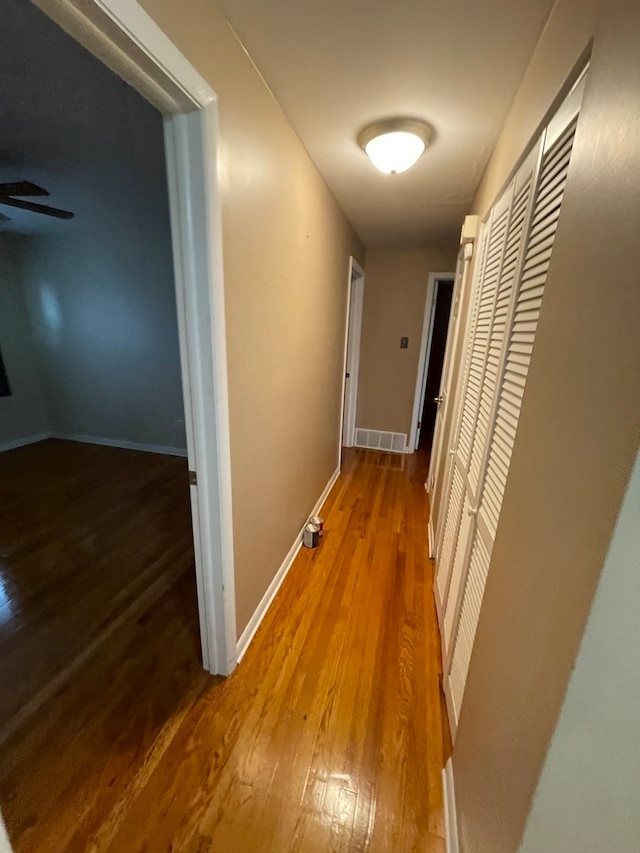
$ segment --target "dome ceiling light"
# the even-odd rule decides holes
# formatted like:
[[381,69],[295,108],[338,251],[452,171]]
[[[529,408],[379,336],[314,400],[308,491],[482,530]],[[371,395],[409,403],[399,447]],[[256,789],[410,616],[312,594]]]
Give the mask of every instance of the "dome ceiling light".
[[392,174],[403,172],[412,167],[421,156],[433,137],[433,129],[425,122],[413,119],[391,119],[373,123],[365,127],[358,136],[358,142],[376,168],[383,173]]

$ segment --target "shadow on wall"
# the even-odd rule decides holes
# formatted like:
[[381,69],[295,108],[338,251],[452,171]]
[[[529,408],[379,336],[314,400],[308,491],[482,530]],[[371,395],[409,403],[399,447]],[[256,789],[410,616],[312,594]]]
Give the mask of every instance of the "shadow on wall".
[[[364,303],[357,417],[357,427],[362,428],[410,434],[428,280],[431,272],[455,271],[458,247],[454,246],[403,250],[373,249],[367,250],[367,269]],[[408,337],[408,348],[400,348],[401,337]]]

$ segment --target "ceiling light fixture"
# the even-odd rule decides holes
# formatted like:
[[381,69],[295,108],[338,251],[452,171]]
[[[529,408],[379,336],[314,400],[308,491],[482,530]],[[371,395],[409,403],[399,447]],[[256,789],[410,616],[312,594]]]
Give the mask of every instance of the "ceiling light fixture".
[[433,129],[425,122],[413,119],[390,119],[373,123],[364,128],[358,136],[358,143],[368,156],[373,164],[379,171],[389,174],[404,172],[415,164],[433,138]]

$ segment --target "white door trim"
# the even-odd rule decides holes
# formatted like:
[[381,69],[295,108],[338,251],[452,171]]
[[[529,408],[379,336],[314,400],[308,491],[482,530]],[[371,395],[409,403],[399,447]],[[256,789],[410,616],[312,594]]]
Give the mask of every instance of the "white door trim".
[[456,271],[452,272],[437,272],[429,274],[426,296],[419,360],[416,381],[413,410],[409,440],[409,452],[413,452],[418,448],[419,430],[418,424],[424,401],[428,368],[431,349],[434,316],[436,304],[437,284],[442,280],[455,282]]
[[[449,331],[447,339],[440,390],[440,396],[444,396],[444,403],[438,411],[430,457],[429,470],[426,485],[427,490],[431,498],[433,497],[436,477],[440,464],[444,434],[443,425],[452,404],[451,386],[452,374],[452,362],[458,349],[458,342],[462,325],[461,316],[462,299],[467,286],[467,279],[470,263],[473,255],[475,238],[464,243],[460,248],[458,259],[458,266],[454,287]],[[437,527],[434,523],[434,558],[438,550],[436,541]]]
[[191,487],[197,587],[204,668],[215,674],[229,674],[236,665],[236,642],[230,444],[220,190],[218,182],[218,110],[216,94],[135,0],[34,0],[38,6],[100,60],[126,80],[164,114],[169,193],[189,467],[197,473],[197,486]]
[[450,757],[442,771],[444,802],[445,832],[446,853],[458,853],[459,848],[457,818],[456,809],[454,779],[452,760]]
[[[355,443],[355,436],[361,337],[364,297],[365,271],[352,256],[349,263],[348,296],[345,329],[345,337],[342,394],[342,406],[340,424],[339,457],[341,446],[353,447]],[[347,373],[349,373],[349,380],[347,383]]]

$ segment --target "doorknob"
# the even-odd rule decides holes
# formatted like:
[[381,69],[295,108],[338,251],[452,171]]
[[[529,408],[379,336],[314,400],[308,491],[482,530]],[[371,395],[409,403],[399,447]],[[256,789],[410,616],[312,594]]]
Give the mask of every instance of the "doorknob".
[[443,396],[438,396],[433,399],[433,402],[439,405],[440,404],[443,402]]

